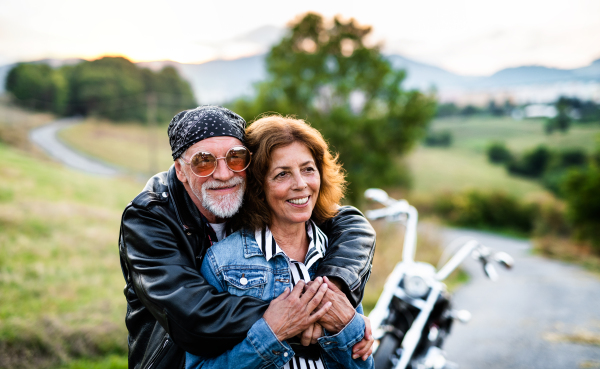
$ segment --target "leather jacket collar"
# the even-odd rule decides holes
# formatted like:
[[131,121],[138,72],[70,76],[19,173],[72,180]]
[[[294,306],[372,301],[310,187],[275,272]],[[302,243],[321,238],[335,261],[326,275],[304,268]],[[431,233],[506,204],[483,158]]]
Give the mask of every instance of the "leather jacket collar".
[[[192,202],[183,184],[177,177],[174,164],[172,165],[167,173],[168,192],[172,199],[172,203],[179,222],[185,231],[188,232],[197,233],[202,227],[197,216],[193,215],[191,210],[186,203]],[[188,197],[187,201],[184,197]]]

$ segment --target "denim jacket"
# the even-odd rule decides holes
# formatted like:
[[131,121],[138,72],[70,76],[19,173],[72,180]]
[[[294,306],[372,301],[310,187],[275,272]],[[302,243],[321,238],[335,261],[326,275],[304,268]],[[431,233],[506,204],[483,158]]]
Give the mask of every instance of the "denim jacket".
[[[287,288],[291,288],[291,278],[287,260],[283,255],[277,255],[267,261],[256,241],[253,232],[246,230],[240,230],[208,249],[201,268],[201,273],[207,281],[220,292],[228,292],[233,295],[255,297],[269,302],[278,296]],[[217,357],[203,357],[186,353],[186,369],[203,368],[231,368],[235,367],[256,368],[281,368],[294,357],[294,352],[287,342],[280,342],[264,320],[260,319],[252,327],[243,341],[232,349]],[[352,347],[363,338],[365,327],[364,320],[356,313],[353,318],[342,331],[334,335],[326,335],[318,339],[321,350],[321,360],[327,369],[348,368],[374,368],[372,356],[366,361],[352,359]],[[312,279],[318,266],[318,261],[309,268],[309,273]],[[360,304],[356,311],[363,313]]]

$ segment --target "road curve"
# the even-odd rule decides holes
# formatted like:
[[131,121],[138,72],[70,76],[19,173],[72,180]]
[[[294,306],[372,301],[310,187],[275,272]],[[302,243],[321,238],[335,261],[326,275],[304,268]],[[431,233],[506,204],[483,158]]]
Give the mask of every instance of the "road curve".
[[472,277],[471,281],[455,292],[454,307],[472,312],[472,320],[466,324],[456,323],[444,347],[449,359],[458,364],[461,369],[538,369],[600,368],[600,346],[574,342],[585,337],[600,338],[600,279],[577,266],[532,255],[530,241],[504,237],[481,232],[450,229],[443,232],[446,244],[457,237],[468,236],[476,238],[485,245],[511,254],[515,259],[514,270],[507,271],[497,268],[500,279],[494,283],[485,277],[480,264],[473,260],[468,260],[463,267]]
[[41,148],[51,157],[69,167],[78,170],[91,174],[102,176],[114,176],[120,174],[119,169],[85,156],[63,144],[57,137],[57,132],[62,129],[81,123],[81,119],[77,118],[64,118],[34,129],[29,132],[29,137],[32,142]]

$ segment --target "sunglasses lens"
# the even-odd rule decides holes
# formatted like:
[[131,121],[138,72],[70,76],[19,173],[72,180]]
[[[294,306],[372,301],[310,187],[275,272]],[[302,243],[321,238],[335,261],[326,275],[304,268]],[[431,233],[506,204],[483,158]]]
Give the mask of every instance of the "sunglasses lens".
[[216,164],[216,158],[212,154],[204,152],[199,152],[192,157],[191,162],[191,168],[194,173],[199,176],[206,176],[210,175],[214,171]]
[[242,147],[234,147],[228,151],[226,158],[226,162],[228,167],[233,171],[242,171],[246,169],[250,163],[251,156],[249,152],[246,148]]

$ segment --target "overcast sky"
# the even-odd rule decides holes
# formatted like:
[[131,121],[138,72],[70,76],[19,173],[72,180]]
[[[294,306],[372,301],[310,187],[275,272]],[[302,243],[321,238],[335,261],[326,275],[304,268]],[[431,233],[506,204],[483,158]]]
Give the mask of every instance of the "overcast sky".
[[466,75],[487,75],[507,67],[535,64],[561,68],[581,67],[600,57],[600,0],[403,0],[399,1],[305,0],[301,2],[230,0],[201,1],[195,0],[145,1],[113,0],[94,1],[76,0],[0,0],[0,64],[51,57],[58,58],[79,57],[89,59],[108,54],[125,56],[135,61],[143,61],[168,59],[188,63],[202,62],[218,58],[233,58],[265,52],[265,41],[298,15],[312,10],[329,17],[338,14],[346,18],[354,17],[360,24],[373,26],[372,42],[383,42],[385,52],[396,53]]

